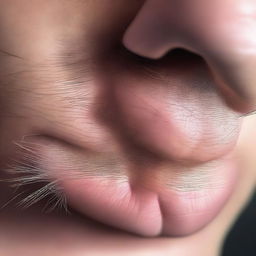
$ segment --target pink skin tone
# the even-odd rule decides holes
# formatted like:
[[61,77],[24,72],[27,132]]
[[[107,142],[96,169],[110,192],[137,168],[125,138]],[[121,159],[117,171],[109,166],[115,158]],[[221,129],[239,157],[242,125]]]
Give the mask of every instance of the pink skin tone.
[[[108,224],[145,236],[169,235],[174,236],[182,236],[192,234],[207,225],[218,213],[229,197],[233,189],[237,174],[237,169],[232,151],[236,144],[239,135],[240,121],[237,111],[249,110],[252,106],[251,101],[246,101],[254,88],[247,84],[241,87],[245,73],[251,71],[246,57],[250,48],[253,54],[253,40],[248,33],[237,36],[236,30],[243,31],[244,25],[242,21],[250,1],[246,4],[238,2],[230,8],[227,0],[226,5],[219,1],[210,4],[205,1],[152,1],[146,1],[124,36],[124,43],[128,49],[142,56],[158,59],[174,48],[178,47],[186,49],[203,56],[216,80],[211,80],[211,76],[204,64],[198,60],[183,60],[186,65],[177,65],[180,59],[165,60],[157,67],[173,78],[171,82],[160,80],[146,81],[117,66],[109,59],[108,66],[116,69],[115,76],[109,76],[108,72],[102,74],[104,86],[110,84],[113,91],[113,100],[118,108],[118,115],[127,133],[134,143],[162,157],[150,166],[124,164],[128,171],[127,180],[120,186],[108,177],[103,185],[101,179],[90,178],[75,180],[61,179],[60,183],[72,205],[96,219]],[[205,182],[209,187],[205,186],[183,191],[177,191],[178,181],[175,188],[167,186],[160,176],[169,172],[184,172],[188,180],[193,170],[201,170],[209,163],[207,167],[214,175],[207,178]],[[76,172],[76,164],[72,165],[72,170],[61,165],[66,156],[59,151],[53,161],[48,159],[50,172],[59,177],[64,173]],[[196,85],[201,82],[199,78],[203,75],[208,90],[199,90]],[[227,105],[220,99],[217,87],[222,93]],[[248,16],[248,25],[253,26],[252,14]],[[246,70],[235,70],[233,62],[237,68],[242,67]],[[182,163],[177,168],[175,162]],[[233,78],[237,85],[228,79]],[[246,44],[248,52],[243,50]],[[223,22],[224,17],[227,22]]]
[[124,37],[124,43],[128,49],[142,56],[154,59],[160,58],[168,52],[175,48],[184,48],[203,57],[207,63],[224,98],[230,106],[241,112],[251,111],[255,109],[256,93],[256,81],[255,77],[256,63],[256,2],[253,0],[218,0],[214,1],[194,0],[190,1],[182,0],[147,0],[135,19],[128,29]]
[[[242,121],[240,114],[252,109],[255,92],[252,75],[255,45],[255,34],[245,30],[255,30],[255,4],[251,1],[162,1],[112,1],[111,7],[108,1],[75,1],[66,1],[64,6],[61,1],[43,1],[35,3],[18,1],[14,4],[3,2],[1,15],[8,32],[3,37],[2,47],[24,57],[35,70],[17,78],[17,82],[11,90],[3,93],[3,99],[10,99],[11,105],[17,113],[28,118],[3,122],[3,129],[9,137],[3,135],[3,149],[13,141],[21,141],[24,135],[35,134],[27,137],[21,143],[32,142],[30,152],[39,152],[36,166],[49,180],[58,180],[57,185],[67,197],[69,205],[98,221],[143,236],[192,236],[204,231],[215,220],[230,198],[244,169],[239,166],[235,149],[239,138]],[[3,59],[3,66],[9,73],[22,74],[23,62],[19,59],[11,60],[22,64],[16,66]],[[163,56],[175,47],[184,48],[201,56],[177,53]],[[69,43],[63,52],[57,52],[59,45],[58,35],[65,35]],[[134,54],[127,53],[124,47],[119,47],[122,38],[125,46],[132,52],[151,59],[142,64]],[[54,53],[58,56],[68,56],[64,63],[50,66]],[[17,99],[12,97],[12,91],[17,91]],[[12,27],[14,17],[18,18]],[[35,63],[40,63],[37,71]],[[76,66],[68,65],[75,61]],[[134,8],[129,9],[133,2]],[[10,109],[8,103],[5,108]],[[14,150],[10,149],[10,156]]]
[[[236,144],[239,135],[240,123],[238,112],[248,111],[253,107],[256,94],[255,86],[251,85],[256,53],[255,39],[251,30],[256,32],[255,15],[253,1],[225,1],[186,1],[148,0],[144,5],[124,35],[124,45],[130,50],[139,55],[154,59],[158,59],[174,48],[183,48],[202,56],[210,70],[204,79],[208,83],[206,92],[197,89],[198,77],[207,72],[205,65],[198,61],[185,62],[187,67],[176,65],[173,72],[170,67],[180,62],[174,58],[159,66],[172,78],[172,82],[140,80],[117,66],[115,76],[109,76],[107,71],[102,80],[105,85],[110,84],[119,117],[127,133],[134,143],[164,157],[150,166],[124,164],[128,170],[127,180],[120,185],[108,178],[103,182],[100,178],[90,178],[75,180],[61,179],[60,183],[72,205],[88,215],[105,223],[145,236],[169,235],[174,236],[183,236],[191,234],[206,226],[218,213],[231,194],[236,180],[237,170],[232,151]],[[207,168],[215,175],[207,178],[206,186],[180,191],[173,187],[165,187],[165,181],[161,179],[161,175],[171,172],[184,172],[187,179],[192,170],[204,168],[209,162]],[[58,177],[63,173],[75,171],[76,165],[72,165],[72,170],[61,165],[65,158],[65,154],[59,152],[49,166],[49,170]],[[110,59],[107,66],[115,65]],[[211,166],[212,161],[217,161],[217,165]],[[183,163],[178,168],[175,162]],[[218,97],[220,91],[223,98]],[[235,31],[242,31],[239,35]],[[211,75],[215,76],[211,82]],[[252,60],[248,60],[249,55]]]
[[[214,219],[230,196],[237,181],[237,169],[232,154],[222,159],[191,167],[182,167],[178,164],[165,162],[143,166],[137,165],[129,169],[121,163],[121,159],[113,158],[111,162],[112,170],[105,164],[98,174],[94,172],[82,175],[80,169],[81,165],[85,172],[100,163],[98,157],[93,154],[86,159],[82,159],[78,154],[75,158],[67,147],[64,153],[62,146],[43,139],[36,146],[47,165],[47,170],[53,179],[58,179],[58,183],[65,193],[71,205],[94,219],[107,224],[142,236],[151,237],[162,235],[173,236],[184,236],[189,235],[201,229]],[[116,168],[120,171],[119,178],[110,175]]]

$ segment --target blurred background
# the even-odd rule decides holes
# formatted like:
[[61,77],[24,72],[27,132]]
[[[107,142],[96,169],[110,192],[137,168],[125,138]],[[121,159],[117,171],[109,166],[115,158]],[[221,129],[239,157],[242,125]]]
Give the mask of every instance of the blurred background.
[[241,214],[236,223],[231,230],[228,235],[223,248],[222,256],[256,256],[256,192],[255,190],[254,195],[248,205],[245,209]]

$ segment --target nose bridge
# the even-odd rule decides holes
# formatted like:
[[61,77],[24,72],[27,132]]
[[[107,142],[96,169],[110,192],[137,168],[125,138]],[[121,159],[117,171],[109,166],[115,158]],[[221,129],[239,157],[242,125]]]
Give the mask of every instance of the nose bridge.
[[[130,50],[137,54],[148,58],[157,59],[162,57],[169,51],[175,48],[184,48],[202,56],[207,63],[216,81],[217,86],[224,92],[224,99],[230,104],[230,97],[234,99],[234,104],[243,105],[241,112],[252,111],[256,106],[256,77],[254,73],[256,69],[256,4],[255,0],[218,0],[213,1],[197,0],[147,0],[139,12],[134,20],[128,28],[123,39],[124,45]],[[241,103],[246,100],[246,104]]]

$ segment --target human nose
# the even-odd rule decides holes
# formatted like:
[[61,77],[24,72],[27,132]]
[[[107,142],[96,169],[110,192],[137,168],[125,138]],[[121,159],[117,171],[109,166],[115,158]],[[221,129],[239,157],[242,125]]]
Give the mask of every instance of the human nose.
[[144,5],[128,28],[124,36],[123,41],[124,45],[131,51],[137,54],[148,58],[159,59],[168,52],[176,48],[183,48],[199,55],[204,58],[223,97],[227,104],[236,110],[243,113],[251,111],[256,108],[256,6],[255,0],[217,0],[213,1],[197,0],[147,0]]

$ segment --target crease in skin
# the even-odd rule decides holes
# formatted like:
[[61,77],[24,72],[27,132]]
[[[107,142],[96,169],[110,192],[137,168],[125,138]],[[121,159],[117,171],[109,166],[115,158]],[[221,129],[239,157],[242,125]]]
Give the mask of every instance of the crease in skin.
[[164,56],[168,52],[176,48],[183,48],[199,55],[203,57],[207,63],[226,101],[240,112],[249,112],[256,108],[256,78],[255,74],[256,66],[256,2],[253,0],[221,0],[213,1],[195,0],[191,1],[179,0],[148,0],[141,9],[126,31],[123,38],[123,42],[127,49],[141,56],[153,59],[158,59]]
[[[187,169],[183,167],[180,171],[179,167],[176,171],[172,171],[169,181],[166,185],[173,190],[177,192],[192,192],[202,190],[204,189],[211,190],[222,188],[225,186],[225,182],[218,171],[219,165],[218,161],[214,161],[201,165],[194,168]],[[213,179],[216,175],[220,176],[219,179]]]
[[[108,180],[112,180],[117,184],[121,184],[127,181],[127,177],[122,173],[123,169],[121,161],[117,161],[116,156],[107,156],[88,154],[86,158],[75,150],[65,152],[65,146],[59,147],[61,146],[52,142],[50,148],[41,143],[38,135],[30,135],[24,136],[21,141],[13,142],[16,147],[15,157],[9,161],[8,167],[3,170],[11,177],[3,181],[10,183],[14,189],[14,195],[1,207],[4,208],[14,202],[19,207],[24,208],[28,208],[41,201],[47,199],[45,206],[43,206],[43,211],[50,212],[56,209],[62,209],[68,213],[67,199],[60,184],[65,180],[76,180],[90,178],[95,178],[95,180],[100,180],[102,184]],[[67,156],[59,162],[56,158],[58,168],[71,170],[61,174],[56,169],[55,173],[49,173],[47,164],[50,158],[50,155],[60,155]],[[43,147],[46,151],[50,151],[49,155],[42,154],[38,149]],[[32,188],[27,194],[25,188],[38,184],[40,185],[36,188]],[[33,140],[38,138],[39,142],[30,142],[29,140]]]
[[[49,147],[40,142],[28,142],[25,138],[19,142],[15,142],[17,149],[18,157],[13,159],[5,171],[12,176],[8,181],[12,183],[14,188],[18,190],[20,188],[39,183],[45,183],[41,186],[27,195],[24,193],[18,193],[6,203],[4,207],[8,205],[13,201],[18,200],[17,206],[20,207],[28,208],[50,196],[47,204],[45,206],[43,210],[52,211],[56,208],[62,208],[68,213],[67,199],[60,185],[63,180],[70,180],[91,179],[100,180],[102,184],[110,180],[117,185],[129,182],[130,176],[128,172],[127,167],[118,157],[104,154],[99,156],[89,153],[84,154],[75,150],[71,150],[62,145],[57,144],[50,142]],[[217,174],[211,170],[219,163],[214,161],[188,170],[183,166],[173,166],[171,170],[164,168],[160,170],[160,176],[154,178],[171,190],[181,193],[197,191],[203,189],[212,189],[225,186],[224,181],[220,178],[218,182],[211,182],[212,177]],[[54,155],[56,163],[50,168],[55,169],[54,173],[49,173],[47,165],[49,160],[52,164],[51,156]],[[49,151],[50,153],[46,155],[36,149],[42,147],[45,152]],[[58,169],[65,170],[70,170],[63,173],[59,173]],[[33,139],[38,136],[34,134]],[[165,178],[160,178],[163,174]],[[144,183],[147,181],[140,180]],[[58,158],[59,154],[61,159]]]

